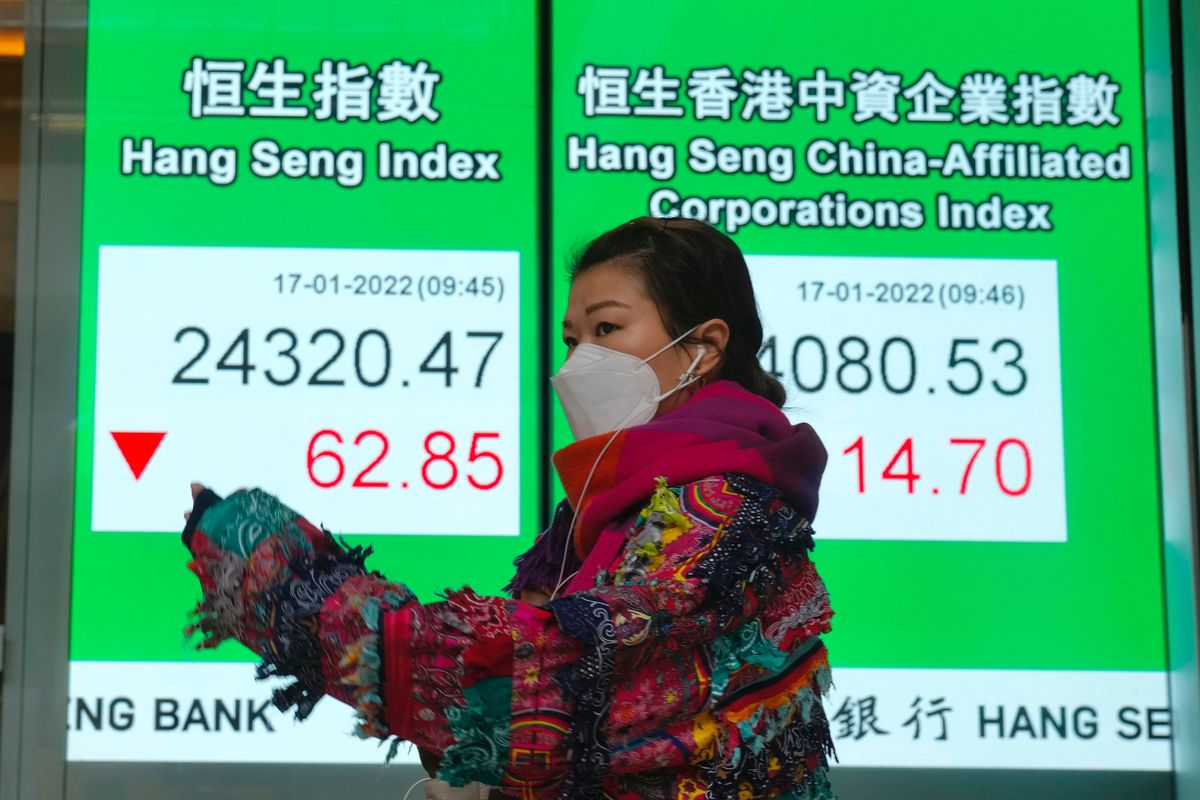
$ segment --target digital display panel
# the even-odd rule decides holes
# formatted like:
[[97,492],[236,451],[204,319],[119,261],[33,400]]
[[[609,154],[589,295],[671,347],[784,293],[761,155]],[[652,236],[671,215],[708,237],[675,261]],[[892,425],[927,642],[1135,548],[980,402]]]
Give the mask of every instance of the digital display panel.
[[[1138,3],[1106,2],[1087,6],[1020,2],[972,10],[969,20],[951,3],[762,4],[719,11],[675,1],[655,4],[652,16],[636,3],[554,3],[552,14],[553,254],[565,254],[618,221],[641,215],[705,220],[729,234],[746,254],[766,331],[760,361],[788,388],[788,416],[813,425],[831,454],[822,484],[814,559],[829,587],[835,615],[828,641],[835,689],[826,706],[842,766],[1169,770],[1170,719],[1166,690],[1141,48]],[[561,273],[553,284],[555,313],[565,306],[567,284]],[[557,443],[569,441],[569,429],[555,410]]]
[[81,357],[71,640],[69,757],[76,760],[379,761],[379,752],[350,737],[350,709],[326,702],[303,727],[270,706],[268,687],[253,682],[252,655],[237,645],[197,654],[180,633],[197,592],[178,536],[190,481],[205,481],[221,492],[260,485],[352,542],[374,546],[373,567],[406,581],[426,600],[455,580],[495,593],[539,526],[541,404],[537,164],[537,20],[533,6],[464,3],[451,8],[387,3],[207,4],[204,15],[187,3],[102,0],[89,4],[83,231]]

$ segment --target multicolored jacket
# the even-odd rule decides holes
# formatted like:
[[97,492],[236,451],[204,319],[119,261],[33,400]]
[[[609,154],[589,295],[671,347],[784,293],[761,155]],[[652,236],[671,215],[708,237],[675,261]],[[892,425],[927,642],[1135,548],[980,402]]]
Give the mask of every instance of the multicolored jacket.
[[[348,550],[268,495],[255,490],[221,500],[209,492],[199,499],[184,537],[205,592],[197,624],[208,646],[237,637],[265,658],[258,675],[291,674],[297,682],[276,694],[276,703],[303,718],[325,693],[356,707],[360,736],[406,740],[442,757],[437,776],[457,786],[475,780],[531,800],[558,798],[830,798],[827,769],[833,746],[821,700],[831,679],[821,634],[831,630],[828,594],[810,558],[818,483],[827,456],[808,425],[792,426],[776,407],[725,380],[703,388],[679,408],[620,434],[581,440],[554,456],[568,498],[530,551],[519,559],[511,590],[551,593],[560,576],[576,572],[563,593],[543,606],[461,589],[434,603],[420,604],[406,588],[365,570],[363,549]],[[593,475],[577,515],[573,512],[588,472]]]

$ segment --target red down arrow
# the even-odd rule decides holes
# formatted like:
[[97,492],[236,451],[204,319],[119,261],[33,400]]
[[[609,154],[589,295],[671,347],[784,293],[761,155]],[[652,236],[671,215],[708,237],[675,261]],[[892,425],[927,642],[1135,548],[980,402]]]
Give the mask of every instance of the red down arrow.
[[165,432],[125,432],[111,431],[112,436],[135,478],[139,480],[149,462],[153,457],[166,434]]

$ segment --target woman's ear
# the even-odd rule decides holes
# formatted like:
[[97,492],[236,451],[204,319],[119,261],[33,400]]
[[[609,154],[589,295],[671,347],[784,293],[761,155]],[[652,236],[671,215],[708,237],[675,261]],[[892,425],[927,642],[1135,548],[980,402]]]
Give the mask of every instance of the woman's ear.
[[700,324],[693,332],[690,338],[700,340],[704,343],[705,351],[695,369],[698,374],[704,376],[711,380],[719,376],[719,371],[729,339],[730,332],[728,324],[723,320],[715,318]]

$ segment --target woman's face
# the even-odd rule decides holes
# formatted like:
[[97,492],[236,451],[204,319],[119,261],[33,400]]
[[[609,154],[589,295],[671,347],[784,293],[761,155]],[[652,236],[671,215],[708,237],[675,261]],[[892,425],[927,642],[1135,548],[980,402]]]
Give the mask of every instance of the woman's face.
[[[633,269],[624,265],[619,259],[592,267],[576,278],[570,289],[567,307],[563,322],[563,340],[568,348],[568,357],[578,344],[592,343],[644,359],[666,346],[673,338],[665,328],[658,308],[646,292],[641,280]],[[653,358],[648,363],[657,376],[661,394],[675,387],[681,374],[686,372],[697,352],[696,345],[680,343]],[[663,413],[677,406],[685,400],[688,392],[680,391],[666,398],[659,404],[658,413]]]

